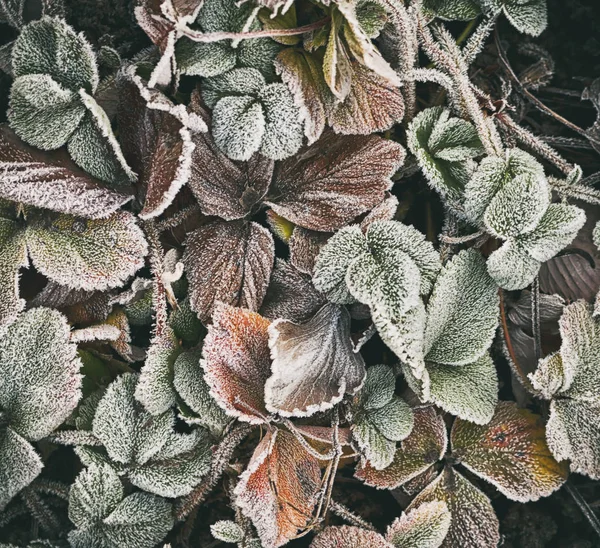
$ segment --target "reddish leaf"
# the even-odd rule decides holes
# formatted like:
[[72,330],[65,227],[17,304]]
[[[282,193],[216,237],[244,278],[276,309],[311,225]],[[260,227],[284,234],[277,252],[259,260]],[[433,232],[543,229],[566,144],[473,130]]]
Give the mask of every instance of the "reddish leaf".
[[347,224],[359,215],[370,210],[383,200],[385,193],[392,185],[391,177],[401,165],[406,153],[400,144],[373,135],[365,136],[338,136],[328,132],[317,142],[281,163],[266,201],[278,214],[305,228],[320,231],[334,231]]
[[178,109],[157,91],[148,89],[140,77],[129,73],[121,80],[119,109],[118,114],[122,149],[128,163],[137,174],[140,198],[144,205],[139,217],[146,219],[159,215],[168,207],[181,187],[187,182],[190,172],[191,156],[194,146],[191,140],[191,133],[185,123],[188,117],[184,107]]
[[521,502],[533,501],[550,494],[560,488],[566,479],[568,472],[567,462],[560,464],[555,460],[546,443],[544,422],[541,417],[525,409],[519,409],[514,402],[499,402],[493,419],[487,424],[482,426],[456,418],[452,427],[451,440],[453,452],[467,469],[493,484],[508,498]]
[[207,322],[211,317],[215,303],[221,301],[227,304],[258,310],[266,293],[274,261],[274,243],[271,232],[254,222],[236,221],[229,222],[215,220],[188,234],[183,258],[190,287],[189,291],[192,308],[203,322]]
[[276,548],[285,544],[309,524],[321,485],[321,476],[318,461],[305,450],[291,433],[280,430],[274,430],[268,432],[257,447],[245,472],[240,476],[240,480],[235,490],[237,504],[245,515],[251,519],[265,548]]
[[343,398],[344,394],[355,394],[363,384],[366,373],[364,362],[360,354],[354,351],[350,335],[350,315],[344,307],[329,303],[324,306],[306,324],[296,324],[286,320],[278,320],[269,327],[269,344],[273,360],[272,373],[265,386],[265,399],[268,409],[286,416],[306,416],[331,408]]
[[317,257],[324,246],[332,234],[328,232],[319,232],[305,229],[301,227],[295,227],[290,238],[289,243],[290,261],[292,265],[300,271],[306,274],[312,275]]
[[210,392],[220,406],[231,416],[237,417],[241,420],[255,424],[264,423],[268,414],[264,402],[264,385],[270,374],[270,355],[268,343],[268,327],[270,322],[258,314],[242,309],[221,304],[215,308],[213,324],[209,326],[203,349],[203,359],[202,363],[205,373],[205,380],[210,388]]
[[0,132],[0,198],[65,213],[92,218],[100,218],[107,217],[122,205],[130,200],[132,196],[126,193],[127,189],[122,192],[107,188],[105,184],[83,171],[72,162],[65,150],[45,152],[29,146],[20,140],[6,125],[1,124]]
[[361,547],[378,548],[390,548],[393,546],[387,542],[382,535],[376,532],[363,529],[353,526],[339,526],[335,527],[328,527],[314,539],[309,548],[357,548]]
[[391,465],[382,470],[376,470],[368,462],[357,469],[355,476],[363,481],[368,485],[378,488],[393,489],[418,476],[427,470],[442,458],[446,450],[448,441],[446,427],[442,418],[433,407],[414,408],[414,426],[410,435],[401,442]]
[[441,548],[496,548],[500,542],[499,523],[489,498],[460,474],[448,466],[432,483],[413,500],[407,509],[407,513],[425,503],[436,501],[445,502],[452,515],[450,528]]

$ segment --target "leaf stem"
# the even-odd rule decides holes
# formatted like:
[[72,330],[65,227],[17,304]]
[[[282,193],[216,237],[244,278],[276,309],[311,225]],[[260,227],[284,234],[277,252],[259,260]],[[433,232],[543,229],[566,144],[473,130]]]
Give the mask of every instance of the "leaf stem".
[[599,538],[600,538],[600,520],[590,507],[579,491],[570,480],[567,480],[565,484],[565,488],[578,506]]

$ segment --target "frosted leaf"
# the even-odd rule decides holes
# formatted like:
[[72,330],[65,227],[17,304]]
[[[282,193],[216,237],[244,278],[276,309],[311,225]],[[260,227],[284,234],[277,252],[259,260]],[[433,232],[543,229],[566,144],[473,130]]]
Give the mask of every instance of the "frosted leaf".
[[459,253],[446,265],[438,277],[427,307],[427,325],[425,333],[425,353],[427,360],[445,364],[460,365],[471,363],[481,357],[491,345],[498,324],[499,312],[499,299],[496,285],[487,272],[485,262],[480,253],[475,250],[467,250]]
[[542,262],[548,261],[573,241],[579,231],[584,225],[586,218],[584,211],[578,207],[564,204],[550,204],[539,223],[533,231],[520,237],[519,244],[532,258]]
[[284,320],[276,320],[269,328],[269,342],[272,360],[272,374],[265,384],[265,399],[267,409],[285,416],[308,416],[320,411],[331,408],[342,399],[345,393],[352,394],[359,390],[364,381],[366,373],[363,359],[359,353],[354,352],[350,329],[350,317],[345,308],[334,304],[327,304],[304,324],[297,324]]
[[0,218],[0,293],[3,297],[0,303],[0,335],[3,334],[5,328],[16,320],[19,313],[25,306],[25,301],[19,297],[19,272],[20,268],[27,265],[28,261],[24,236],[17,223],[10,219]]
[[183,258],[190,286],[189,293],[192,308],[203,322],[208,321],[212,315],[216,302],[221,302],[254,310],[258,310],[266,293],[274,261],[274,242],[271,234],[268,230],[254,222],[238,221],[227,222],[216,219],[188,234],[185,242],[186,246]]
[[228,415],[236,417],[240,420],[256,424],[265,422],[267,414],[264,402],[264,385],[271,372],[271,362],[268,342],[269,338],[268,331],[269,321],[250,311],[220,304],[216,309],[204,343],[202,366],[205,372],[205,381],[209,386],[211,395]]
[[212,536],[217,540],[228,543],[238,543],[244,541],[244,531],[238,524],[233,521],[227,520],[220,520],[210,526]]
[[385,365],[376,365],[368,368],[366,380],[360,393],[360,406],[367,411],[371,410],[380,409],[391,400],[394,394],[396,378],[392,368]]
[[545,399],[549,400],[562,388],[565,381],[565,377],[563,368],[562,357],[558,351],[539,360],[537,368],[534,373],[530,373],[528,376],[533,386]]
[[424,0],[423,5],[423,9],[424,13],[434,15],[445,20],[456,20],[465,21],[473,19],[480,14],[481,10],[478,0]]
[[75,408],[81,397],[81,376],[78,372],[82,364],[77,356],[77,346],[70,342],[70,328],[64,316],[57,311],[45,308],[35,308],[23,313],[7,330],[5,334],[0,340],[0,408],[11,429],[30,441],[36,441],[48,435],[65,421]]
[[384,469],[392,463],[396,449],[396,442],[405,439],[410,433],[414,425],[413,414],[409,406],[400,397],[394,396],[380,408],[368,410],[361,416],[354,418],[353,436],[362,450],[370,465],[377,470]]
[[226,44],[221,42],[207,43],[198,43],[184,37],[176,43],[175,50],[178,69],[184,74],[192,76],[211,77],[217,76],[226,72],[232,69],[236,66],[236,51]]
[[598,248],[600,249],[600,221],[598,221],[595,225],[594,227],[592,236],[594,245]]
[[171,505],[162,498],[146,493],[140,493],[136,492],[126,497],[108,517],[104,519],[102,530],[104,534],[111,543],[111,548],[123,546],[136,546],[140,548],[151,548],[164,539],[175,523],[172,516]]
[[528,255],[517,240],[509,240],[489,256],[487,262],[487,269],[489,274],[500,287],[507,290],[514,290],[523,289],[532,283],[539,271],[541,263]]
[[89,93],[94,93],[98,85],[99,78],[95,55],[91,47],[81,34],[76,34],[72,28],[63,20],[56,18],[44,17],[25,26],[16,41],[12,51],[12,66],[15,77],[34,74],[48,74],[57,82],[66,88],[76,92],[82,87]]
[[247,162],[243,163],[234,162],[218,149],[209,133],[197,133],[192,137],[196,148],[193,152],[189,185],[205,215],[213,215],[229,221],[243,218],[251,212],[264,197],[270,185],[273,172],[274,162],[258,154],[253,155]]
[[2,427],[0,431],[0,476],[3,480],[0,484],[0,510],[3,510],[9,501],[40,474],[44,466],[43,461],[28,441],[8,427]]
[[106,219],[88,220],[73,216],[33,210],[27,216],[26,240],[31,259],[35,267],[46,276],[59,283],[75,289],[100,290],[120,286],[144,264],[144,257],[147,252],[147,245],[141,230],[136,224],[132,214],[120,210]]
[[391,546],[379,533],[353,526],[330,526],[326,528],[320,533],[316,537],[311,543],[310,548],[353,548],[369,546],[371,548],[391,548]]
[[160,214],[166,209],[189,178],[193,151],[195,147],[192,141],[187,111],[174,105],[157,91],[153,93],[136,74],[128,74],[120,84],[118,119],[124,155],[131,167],[138,175],[137,185],[141,192],[144,206],[139,215],[144,219],[154,217]]
[[502,10],[507,18],[516,29],[521,32],[533,36],[538,36],[547,28],[547,11],[546,0],[533,0],[526,2],[519,0],[480,0],[482,7],[486,10],[496,13]]
[[407,138],[409,148],[416,156],[420,166],[432,187],[443,195],[457,197],[464,187],[471,173],[472,168],[469,160],[481,155],[484,151],[475,128],[470,122],[457,118],[450,118],[450,110],[440,107],[433,107],[420,112],[409,125]]
[[127,185],[136,178],[124,157],[119,143],[114,134],[108,117],[104,111],[91,96],[80,90],[80,96],[87,110],[83,119],[78,127],[69,140],[67,146],[69,154],[76,164],[93,176],[101,180],[116,186]]
[[84,328],[78,329],[71,333],[70,340],[75,343],[98,341],[116,341],[121,335],[121,331],[115,326],[107,324],[98,324],[96,325],[92,325]]
[[[279,14],[285,14],[293,3],[293,0],[256,0],[256,4],[266,8],[273,12],[270,17],[274,17]],[[242,4],[249,0],[242,0]]]
[[399,204],[398,199],[394,196],[388,193],[384,201],[371,210],[363,219],[360,224],[362,230],[366,231],[373,222],[378,221],[387,221],[394,220]]
[[145,363],[141,370],[135,393],[135,397],[151,415],[158,415],[165,412],[175,404],[176,397],[173,385],[173,372],[174,364],[181,351],[180,347],[172,331],[168,330],[163,336],[152,341],[148,350]]
[[495,194],[485,212],[483,219],[486,227],[494,236],[505,239],[511,237],[530,232],[539,224],[550,204],[550,195],[549,186],[545,178],[526,175],[518,175],[509,181]]
[[92,527],[112,513],[124,497],[124,489],[120,479],[112,467],[108,465],[98,466],[93,464],[88,468],[83,470],[77,477],[70,490],[69,497],[69,519],[78,528],[84,529]]
[[348,49],[341,39],[340,30],[343,24],[342,17],[334,11],[332,15],[331,25],[323,60],[323,73],[326,84],[331,92],[339,101],[343,101],[350,91],[352,78],[352,72],[350,59]]
[[137,381],[136,374],[124,374],[111,383],[97,406],[93,422],[93,433],[102,443],[111,459],[118,463],[123,464],[135,463],[141,465],[147,462],[160,451],[167,442],[168,437],[172,430],[174,419],[172,412],[153,417],[145,411],[139,402],[134,397]]
[[318,140],[325,128],[326,118],[325,105],[328,95],[321,65],[313,54],[303,50],[292,48],[285,48],[277,57],[275,61],[275,69],[294,97],[294,102],[299,111],[300,118],[304,123],[304,133],[308,140],[309,145]]
[[260,310],[261,314],[271,320],[282,318],[297,323],[302,323],[308,320],[324,305],[326,301],[321,294],[317,292],[312,283],[310,276],[302,273],[289,263],[282,259],[276,259],[275,265],[268,290]]
[[217,146],[230,158],[234,160],[248,160],[252,155],[260,150],[266,130],[266,120],[262,105],[257,99],[251,96],[228,96],[219,100],[213,111],[212,132]]
[[368,135],[372,133],[385,131],[389,129],[396,123],[401,121],[404,115],[404,101],[400,89],[381,76],[354,60],[351,65],[352,69],[352,84],[349,92],[343,101],[335,103],[330,100],[325,104],[327,112],[328,123],[336,133],[343,134]]
[[216,77],[204,80],[202,88],[202,97],[207,107],[211,109],[215,108],[220,99],[227,97],[255,97],[266,84],[266,80],[258,70],[250,68],[237,68]]
[[489,498],[460,474],[447,466],[433,482],[412,501],[407,510],[407,513],[425,503],[436,501],[445,502],[451,514],[451,524],[441,548],[496,548],[500,542],[499,523]]
[[199,343],[202,337],[205,332],[202,324],[195,313],[192,309],[188,297],[178,303],[178,308],[174,308],[169,315],[169,325],[176,337],[182,341],[186,346],[194,346]]
[[282,160],[295,154],[302,144],[303,136],[303,130],[298,109],[295,105],[291,94],[285,85],[280,83],[274,83],[263,87],[258,94],[258,98],[262,104],[265,122],[265,129],[260,150],[261,154],[274,160]]
[[544,423],[541,417],[525,409],[519,409],[514,402],[500,402],[492,419],[488,424],[481,426],[459,419],[455,420],[451,434],[451,441],[453,453],[466,468],[494,485],[509,499],[524,502],[534,501],[549,495],[561,487],[566,480],[568,472],[567,463],[558,464],[546,444]]
[[496,368],[490,356],[487,353],[472,363],[458,366],[437,364],[433,363],[426,365],[430,383],[429,400],[446,411],[463,419],[478,424],[486,424],[492,418],[498,399],[498,382]]
[[288,242],[290,257],[290,263],[301,272],[311,275],[314,271],[317,258],[320,252],[332,235],[330,232],[319,232],[292,225],[293,229]]
[[298,154],[280,164],[266,202],[277,214],[302,227],[323,232],[337,230],[348,224],[359,215],[368,211],[383,201],[386,191],[392,187],[391,177],[404,162],[405,152],[401,145],[375,135],[363,136],[338,136],[328,132],[318,141]]
[[27,143],[43,150],[54,150],[64,145],[78,127],[86,112],[79,99],[79,95],[65,88],[56,82],[47,74],[34,74],[21,76],[15,80],[11,89],[10,100],[10,108],[8,112],[8,120],[12,129]]
[[266,434],[256,448],[247,468],[241,475],[234,492],[236,496],[235,503],[246,517],[251,519],[264,546],[276,548],[285,544],[310,523],[321,485],[321,475],[318,461],[304,449],[292,434],[281,430],[272,430]]
[[122,205],[131,199],[130,195],[112,190],[77,167],[63,151],[45,153],[25,144],[5,125],[0,125],[0,136],[0,197],[12,201],[65,213],[93,218],[105,217],[114,212]]
[[204,378],[204,372],[200,363],[201,355],[199,351],[188,351],[179,355],[175,362],[173,384],[178,394],[195,415],[193,418],[185,417],[195,423],[203,425],[216,435],[220,435],[226,426],[231,420],[216,402],[210,394],[210,389]]
[[391,464],[383,470],[377,470],[367,462],[362,464],[355,472],[355,476],[370,486],[382,489],[394,489],[423,473],[442,458],[446,451],[448,443],[448,438],[445,424],[442,418],[433,407],[422,407],[413,409],[414,417],[414,426],[408,437],[402,441],[397,449]]
[[423,504],[404,514],[393,522],[387,529],[386,540],[396,548],[437,548],[441,546],[448,532],[451,522],[451,515],[447,505],[443,502],[436,501]]

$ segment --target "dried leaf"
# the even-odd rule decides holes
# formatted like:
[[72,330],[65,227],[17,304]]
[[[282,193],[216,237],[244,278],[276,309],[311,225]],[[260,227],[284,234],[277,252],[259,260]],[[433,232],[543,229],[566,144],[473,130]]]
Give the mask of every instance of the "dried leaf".
[[274,261],[274,242],[272,236],[268,230],[253,222],[237,221],[227,222],[216,219],[188,234],[183,258],[190,286],[190,300],[192,308],[203,322],[208,321],[212,315],[216,302],[221,302],[258,311],[266,293]]
[[305,324],[297,324],[284,320],[278,320],[269,327],[269,343],[272,359],[272,374],[265,384],[265,399],[267,409],[285,416],[306,416],[331,408],[342,399],[345,393],[354,394],[362,386],[366,374],[364,362],[360,354],[354,352],[350,335],[350,316],[344,308],[334,304],[327,304]]
[[220,304],[216,309],[204,343],[202,366],[205,372],[205,380],[210,388],[210,393],[227,414],[252,424],[264,423],[268,414],[264,401],[264,386],[270,374],[271,363],[268,343],[269,337],[268,331],[269,321],[250,311]]

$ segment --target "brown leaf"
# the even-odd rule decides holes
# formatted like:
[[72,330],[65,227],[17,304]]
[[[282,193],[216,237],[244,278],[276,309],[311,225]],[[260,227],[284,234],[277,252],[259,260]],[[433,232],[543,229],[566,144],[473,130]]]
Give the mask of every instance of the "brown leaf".
[[360,547],[379,548],[391,548],[392,546],[379,533],[353,526],[332,526],[328,527],[315,538],[309,548],[356,548]]
[[311,277],[301,272],[288,262],[282,259],[276,259],[275,265],[268,290],[261,309],[261,314],[272,320],[283,318],[298,323],[305,322],[317,312],[326,302],[325,298],[314,288]]
[[328,132],[316,143],[300,151],[297,155],[282,162],[272,184],[266,203],[271,206],[276,213],[305,228],[323,232],[336,230],[347,224],[359,215],[368,211],[381,202],[392,185],[391,177],[404,161],[405,151],[401,145],[374,135],[364,136],[338,136]]
[[19,139],[7,125],[1,124],[0,132],[0,198],[33,206],[90,218],[106,218],[133,197],[125,187],[121,192],[108,188],[105,184],[83,171],[72,162],[64,149],[51,152],[45,152],[29,146]]
[[263,156],[256,154],[246,162],[236,162],[230,159],[218,149],[209,133],[194,135],[195,150],[192,156],[191,176],[189,181],[189,185],[205,215],[214,215],[226,220],[236,220],[245,217],[264,197],[270,185],[274,165],[273,161]]
[[202,366],[205,372],[205,380],[209,387],[211,394],[228,415],[236,417],[240,420],[254,424],[264,423],[268,414],[264,402],[264,385],[270,374],[271,363],[268,342],[268,327],[270,322],[258,314],[242,309],[221,304],[216,308],[212,324],[208,328],[208,333],[204,341]]
[[331,236],[331,232],[319,232],[305,229],[301,227],[295,227],[289,241],[290,263],[300,271],[306,274],[312,275],[317,257],[323,247]]
[[175,106],[157,90],[149,90],[141,79],[134,74],[127,74],[120,82],[120,99],[118,113],[122,149],[128,163],[138,175],[138,192],[144,205],[139,217],[146,219],[160,215],[170,204],[179,190],[188,181],[194,145],[191,140],[191,133],[184,123],[188,117],[184,107],[178,109],[179,117],[175,113]]
[[313,54],[300,49],[286,48],[280,53],[275,61],[275,69],[294,97],[294,102],[299,109],[305,124],[304,131],[310,145],[314,143],[321,135],[325,127],[326,117],[325,104],[330,96],[325,83],[322,65]]
[[191,306],[203,322],[207,322],[211,316],[216,302],[221,301],[227,304],[258,310],[266,293],[274,262],[274,243],[271,232],[254,222],[214,220],[187,235],[183,260],[190,286],[189,290]]
[[365,135],[390,129],[397,122],[401,121],[404,115],[404,102],[400,88],[389,83],[389,81],[354,60],[351,65],[353,70],[351,90],[343,101],[331,105],[327,113],[328,123],[336,133]]
[[335,97],[339,100],[344,100],[350,91],[352,78],[352,71],[348,51],[340,35],[340,30],[343,24],[343,19],[337,12],[333,12],[331,26],[323,61],[323,72],[326,84]]
[[366,374],[365,365],[361,355],[354,351],[350,335],[350,315],[344,307],[329,303],[324,306],[306,324],[296,324],[286,320],[278,320],[269,327],[269,344],[273,361],[272,366],[272,374],[265,386],[265,398],[267,409],[285,416],[306,416],[331,408],[343,398],[344,394],[354,394],[362,387]]
[[321,476],[318,461],[304,449],[291,433],[281,430],[273,430],[268,432],[258,445],[247,468],[235,489],[236,503],[247,517],[251,519],[265,548],[276,548],[285,544],[305,528],[310,522],[321,484]]

